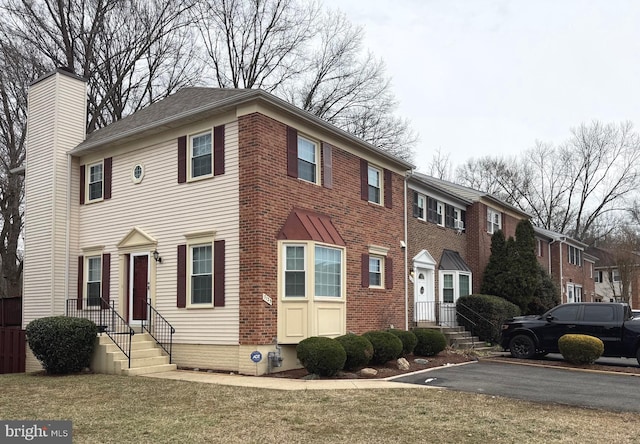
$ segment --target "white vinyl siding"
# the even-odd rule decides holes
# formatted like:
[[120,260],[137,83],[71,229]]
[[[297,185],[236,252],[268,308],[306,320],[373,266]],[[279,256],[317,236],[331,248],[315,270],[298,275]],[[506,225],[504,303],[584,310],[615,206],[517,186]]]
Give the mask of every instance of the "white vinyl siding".
[[[35,84],[29,89],[29,125],[26,144],[29,158],[25,188],[25,249],[23,279],[23,326],[37,318],[65,313],[66,297],[77,294],[77,283],[64,280],[67,272],[76,274],[77,260],[73,260],[70,265],[59,259],[65,257],[67,237],[76,245],[76,232],[73,220],[67,232],[69,218],[67,213],[68,177],[68,151],[83,140],[86,123],[86,88],[85,83],[61,74],[57,74]],[[65,90],[55,91],[56,86],[63,86]],[[56,112],[54,104],[60,107]],[[36,370],[30,366],[27,371]]]
[[[234,271],[239,269],[239,192],[238,169],[238,126],[236,121],[225,125],[225,174],[202,181],[195,181],[185,188],[175,181],[176,159],[176,139],[183,134],[200,134],[205,127],[213,127],[224,123],[208,121],[164,134],[155,143],[141,151],[134,150],[135,145],[121,147],[124,152],[114,152],[112,186],[116,199],[110,199],[108,208],[102,205],[86,205],[79,208],[81,223],[78,229],[80,247],[96,245],[115,246],[135,227],[140,227],[151,236],[160,240],[157,249],[164,262],[156,265],[157,277],[150,285],[155,287],[155,299],[151,302],[175,328],[174,343],[237,345],[239,340],[239,276]],[[215,230],[215,240],[225,240],[225,306],[209,310],[178,309],[176,304],[177,246],[185,243],[185,234]],[[118,281],[120,261],[113,261],[111,269],[111,300],[118,299]],[[141,184],[134,184],[131,179],[131,169],[138,163],[145,164],[145,178]],[[120,254],[116,247],[106,248],[104,253]]]

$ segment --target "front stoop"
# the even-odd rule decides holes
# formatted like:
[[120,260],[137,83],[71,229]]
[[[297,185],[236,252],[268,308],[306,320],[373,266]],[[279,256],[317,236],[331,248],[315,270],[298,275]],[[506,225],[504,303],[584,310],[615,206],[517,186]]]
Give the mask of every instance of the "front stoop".
[[463,327],[447,327],[439,326],[434,323],[421,322],[416,325],[420,328],[427,328],[441,331],[445,336],[447,340],[447,344],[454,349],[466,350],[471,349],[481,351],[486,348],[484,341],[480,341],[477,336],[473,336]]
[[169,363],[169,358],[148,333],[139,333],[131,336],[131,360],[130,367],[126,356],[110,338],[106,335],[98,336],[91,365],[91,369],[95,372],[100,373],[134,376],[135,375],[155,373],[176,370],[178,366]]

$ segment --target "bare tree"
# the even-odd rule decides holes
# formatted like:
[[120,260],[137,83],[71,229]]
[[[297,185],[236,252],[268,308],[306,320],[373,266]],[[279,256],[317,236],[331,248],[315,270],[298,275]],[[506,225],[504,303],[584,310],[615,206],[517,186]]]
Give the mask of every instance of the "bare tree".
[[567,142],[557,147],[539,142],[531,149],[525,152],[520,159],[509,162],[489,157],[469,161],[458,169],[457,176],[462,183],[477,189],[491,193],[531,214],[536,225],[569,235],[580,240],[595,239],[604,235],[611,229],[611,225],[602,223],[617,221],[622,213],[630,209],[640,175],[640,138],[629,121],[618,125],[593,122],[588,125],[584,124],[572,130],[572,136]]
[[2,227],[0,231],[0,257],[2,265],[2,279],[0,279],[0,298],[21,295],[21,279],[23,258],[19,246],[23,224],[23,206],[24,176],[15,170],[22,166],[25,158],[25,137],[24,125],[27,109],[27,90],[30,79],[43,73],[45,69],[33,53],[15,45],[9,40],[3,38],[0,42],[0,131],[0,216],[2,220]]
[[391,92],[390,81],[386,76],[384,64],[370,53],[364,53],[362,47],[362,29],[349,22],[343,14],[324,10],[315,2],[302,2],[298,0],[210,0],[198,9],[199,27],[212,75],[211,81],[220,87],[249,88],[262,88],[279,96],[301,108],[377,146],[405,159],[412,159],[412,149],[417,139],[408,122],[394,115],[397,104]]
[[453,168],[449,153],[445,154],[442,152],[441,148],[437,148],[431,158],[431,160],[427,166],[427,174],[433,177],[439,178],[439,179],[451,181],[453,175],[452,172]]
[[3,37],[18,41],[34,49],[51,68],[60,66],[67,67],[88,80],[88,132],[112,122],[175,91],[179,87],[192,83],[194,70],[190,65],[196,58],[192,53],[194,46],[189,40],[187,11],[192,8],[195,0],[157,0],[150,2],[142,0],[82,0],[78,1],[40,0],[4,0]]

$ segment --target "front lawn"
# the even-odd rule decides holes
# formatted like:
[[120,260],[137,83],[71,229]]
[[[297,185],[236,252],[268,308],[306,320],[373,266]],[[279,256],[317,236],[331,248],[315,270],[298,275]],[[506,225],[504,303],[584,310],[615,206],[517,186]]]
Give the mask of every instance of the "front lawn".
[[74,443],[293,443],[408,443],[549,442],[603,442],[615,443],[636,442],[640,433],[640,414],[618,413],[517,401],[482,395],[473,395],[434,389],[403,389],[336,391],[280,391],[222,386],[139,377],[126,377],[86,374],[72,376],[0,375],[0,419],[69,419],[73,421]]

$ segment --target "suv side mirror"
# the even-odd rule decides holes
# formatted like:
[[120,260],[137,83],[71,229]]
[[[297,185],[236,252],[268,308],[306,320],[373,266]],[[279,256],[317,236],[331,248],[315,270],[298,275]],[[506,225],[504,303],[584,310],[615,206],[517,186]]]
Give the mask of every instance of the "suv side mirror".
[[549,314],[550,315],[547,315],[545,319],[546,319],[547,322],[551,322],[556,319],[554,316]]

